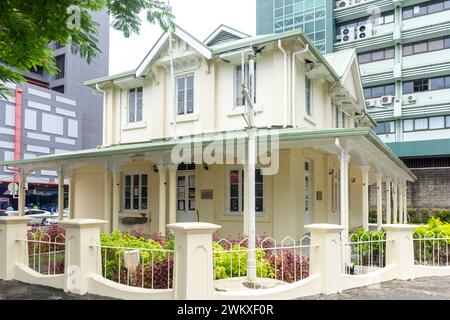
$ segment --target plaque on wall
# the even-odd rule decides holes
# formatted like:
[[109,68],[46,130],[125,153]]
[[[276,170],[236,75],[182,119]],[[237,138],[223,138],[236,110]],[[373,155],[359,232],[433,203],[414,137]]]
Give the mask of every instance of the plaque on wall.
[[317,199],[318,201],[322,201],[323,199],[323,192],[322,191],[318,191],[317,194]]
[[201,190],[201,199],[204,200],[212,200],[213,198],[213,190],[209,189],[205,190]]

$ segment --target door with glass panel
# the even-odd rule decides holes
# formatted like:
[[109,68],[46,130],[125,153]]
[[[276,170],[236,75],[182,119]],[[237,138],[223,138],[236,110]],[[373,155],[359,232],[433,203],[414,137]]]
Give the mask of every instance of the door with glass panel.
[[197,222],[196,205],[196,189],[195,185],[196,181],[195,173],[183,172],[179,172],[177,176],[177,222]]
[[305,163],[305,179],[304,183],[305,191],[304,189],[305,205],[305,210],[304,223],[305,225],[310,224],[311,224],[312,220],[312,204],[313,200],[312,193],[312,161],[310,160],[306,160]]

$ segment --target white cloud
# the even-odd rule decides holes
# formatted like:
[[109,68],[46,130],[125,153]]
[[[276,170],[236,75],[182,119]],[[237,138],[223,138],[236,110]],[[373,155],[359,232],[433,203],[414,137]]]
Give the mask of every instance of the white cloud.
[[[256,26],[256,0],[171,0],[176,23],[197,38],[202,41],[220,24],[224,24],[249,34],[255,34]],[[139,63],[157,40],[161,34],[159,26],[151,25],[145,21],[144,16],[142,16],[143,23],[140,34],[127,39],[123,37],[122,33],[111,29],[110,40],[110,66],[109,70],[110,74],[118,73],[136,68]]]

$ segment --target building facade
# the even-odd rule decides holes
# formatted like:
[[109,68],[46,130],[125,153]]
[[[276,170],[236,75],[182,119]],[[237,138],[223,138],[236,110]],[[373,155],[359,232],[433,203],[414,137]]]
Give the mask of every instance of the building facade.
[[[281,239],[288,235],[305,235],[304,225],[311,223],[340,223],[348,229],[368,228],[369,197],[368,185],[381,183],[378,171],[398,181],[398,189],[404,192],[407,182],[416,178],[369,128],[375,124],[365,112],[365,103],[355,50],[347,50],[323,56],[300,30],[262,36],[251,37],[223,25],[202,43],[178,26],[172,35],[163,34],[146,57],[135,70],[86,82],[87,87],[103,89],[104,95],[104,142],[101,148],[10,162],[5,163],[30,173],[36,170],[55,170],[55,165],[65,172],[72,172],[69,209],[71,219],[95,218],[108,221],[105,231],[139,231],[147,235],[166,232],[167,223],[200,221],[221,224],[221,236],[247,234],[250,201],[255,201],[256,231]],[[243,152],[248,145],[247,124],[243,117],[250,100],[255,104],[254,129],[259,147],[255,176],[255,199],[250,200],[248,162]],[[391,216],[392,221],[401,222],[404,218],[404,196],[392,201],[401,209]],[[242,86],[243,82],[251,96],[244,100]]]
[[333,52],[333,34],[334,30],[333,15],[334,6],[330,0],[256,0],[257,22],[257,26],[256,30],[258,35],[284,32],[301,28],[312,41],[322,54]]
[[[108,74],[109,59],[109,15],[105,12],[93,14],[93,18],[99,25],[99,40],[98,45],[102,53],[88,65],[85,60],[71,53],[70,47],[52,43],[51,46],[55,53],[56,64],[61,71],[55,75],[44,74],[42,67],[24,75],[28,82],[16,85],[11,83],[5,84],[11,93],[11,97],[6,101],[0,100],[0,160],[27,159],[44,155],[65,153],[83,149],[92,148],[102,144],[102,134],[103,100],[101,95],[95,95],[92,89],[87,88],[82,84],[93,77],[104,76]],[[57,175],[56,171],[49,171],[43,170],[34,172],[28,176],[28,193],[27,204],[37,205],[46,209],[51,209],[56,201],[57,193],[56,187]],[[18,175],[9,168],[1,166],[0,171],[0,194],[1,210],[11,204],[17,209],[17,201],[10,193],[7,186],[12,182],[18,182]]]
[[[333,34],[334,52],[353,48],[357,51],[368,111],[379,124],[375,131],[379,136],[415,173],[418,178],[417,183],[409,185],[409,206],[419,208],[450,208],[450,198],[446,196],[450,190],[450,63],[448,58],[450,53],[450,0],[435,0],[431,1],[413,0],[394,1],[390,0],[376,1],[371,0],[363,1],[341,0],[333,3],[333,13],[334,29]],[[372,205],[376,197],[372,191]],[[392,181],[385,182],[392,185]]]

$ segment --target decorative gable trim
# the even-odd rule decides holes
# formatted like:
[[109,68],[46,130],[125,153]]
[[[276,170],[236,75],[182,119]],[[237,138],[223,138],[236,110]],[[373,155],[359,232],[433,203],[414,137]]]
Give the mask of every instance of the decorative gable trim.
[[246,34],[235,29],[222,24],[209,36],[205,39],[204,43],[208,46],[214,45],[221,42],[226,42],[224,41],[220,41],[214,42],[221,36],[226,34],[227,35],[232,39],[234,38],[235,40],[242,39],[250,37],[250,35]]
[[[160,38],[141,63],[137,69],[136,74],[137,77],[141,77],[148,73],[150,69],[152,64],[160,51],[163,47],[168,41],[169,37],[168,33],[164,33]],[[185,31],[181,28],[177,26],[175,31],[173,33],[178,37],[184,41],[196,51],[208,60],[212,58],[212,53],[205,45]]]

